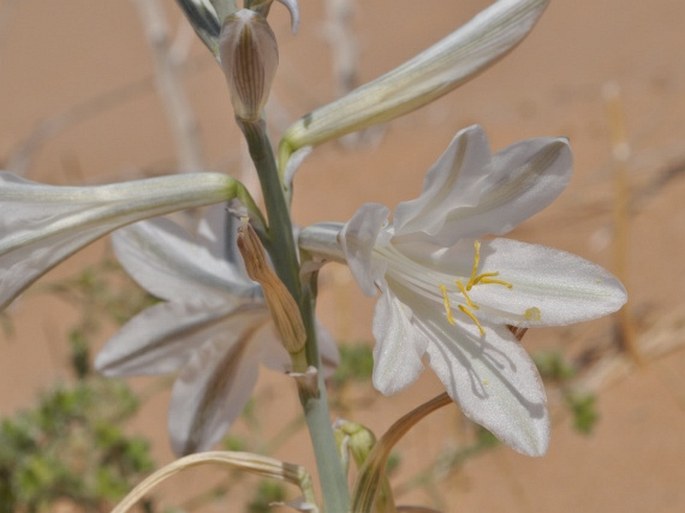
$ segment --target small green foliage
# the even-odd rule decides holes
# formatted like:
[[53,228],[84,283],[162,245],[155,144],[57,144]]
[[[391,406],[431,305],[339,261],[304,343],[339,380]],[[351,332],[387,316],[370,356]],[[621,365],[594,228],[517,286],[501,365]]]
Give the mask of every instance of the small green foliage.
[[596,395],[589,393],[568,392],[564,396],[567,405],[573,415],[573,424],[575,429],[582,434],[591,434],[599,418],[599,414],[596,408]]
[[56,500],[64,499],[88,511],[103,510],[120,498],[153,467],[147,442],[141,439],[128,437],[123,432],[121,424],[137,411],[138,404],[136,398],[122,382],[99,379],[80,380],[75,386],[59,386],[42,397],[35,409],[24,411],[11,418],[5,418],[0,425],[0,513],[35,512],[49,509]]
[[271,513],[272,509],[271,504],[275,502],[283,502],[286,498],[285,488],[278,482],[267,480],[262,480],[258,486],[253,499],[249,503],[247,509],[248,513]]
[[[95,377],[91,374],[90,342],[106,322],[122,323],[153,302],[152,298],[140,289],[112,259],[106,259],[72,277],[48,286],[47,290],[70,302],[80,310],[81,318],[69,332],[70,366],[78,380],[75,385],[58,385],[40,397],[36,407],[0,421],[0,513],[36,513],[52,510],[56,501],[62,500],[82,511],[106,511],[153,468],[148,442],[142,438],[130,437],[124,433],[123,424],[138,411],[139,400],[123,382]],[[152,502],[148,501],[148,510],[153,511]]]
[[370,379],[373,369],[373,360],[372,349],[368,343],[360,342],[352,344],[342,344],[339,346],[340,354],[340,362],[332,379],[333,384],[338,387],[342,386],[351,381],[365,381]]
[[248,447],[248,443],[243,437],[229,433],[223,440],[222,443],[223,449],[229,451],[246,451]]
[[251,397],[247,402],[243,408],[241,415],[242,419],[250,426],[256,428],[258,424],[258,418],[256,405],[256,401]]
[[496,446],[500,444],[500,442],[495,435],[494,435],[489,431],[481,426],[477,426],[475,436],[476,434],[476,439],[473,446],[479,450],[488,449]]
[[401,463],[401,456],[396,452],[392,452],[389,456],[386,463],[386,474],[388,477],[392,476],[395,471],[398,470]]
[[555,382],[564,382],[574,377],[576,373],[574,366],[564,358],[562,354],[556,351],[545,351],[533,354],[533,359],[543,379]]
[[91,372],[90,363],[90,349],[87,337],[83,330],[75,327],[69,334],[68,338],[71,350],[70,354],[71,366],[78,379],[83,379]]
[[576,367],[565,359],[559,352],[550,352],[537,353],[533,358],[542,376],[546,381],[556,384],[559,388],[565,405],[572,415],[574,428],[580,433],[586,435],[590,434],[599,418],[596,408],[595,395],[590,393],[580,393],[573,390],[568,382],[578,375]]

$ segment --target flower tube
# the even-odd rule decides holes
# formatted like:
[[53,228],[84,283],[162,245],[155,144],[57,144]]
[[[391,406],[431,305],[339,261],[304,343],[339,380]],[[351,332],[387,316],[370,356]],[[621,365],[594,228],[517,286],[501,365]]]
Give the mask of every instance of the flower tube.
[[531,30],[548,4],[549,0],[499,0],[454,32],[423,52],[398,67],[342,97],[307,114],[287,129],[282,138],[280,153],[280,170],[284,169],[291,154],[301,148],[318,144],[373,125],[385,122],[410,112],[437,99],[484,70],[512,50]]
[[251,212],[257,212],[242,184],[227,176],[217,173],[203,173],[183,174],[105,185],[78,187],[45,185],[25,180],[8,173],[0,173],[0,202],[3,212],[0,222],[0,311],[27,287],[43,274],[86,245],[120,227],[139,220],[189,208],[223,202],[233,198],[241,198]]

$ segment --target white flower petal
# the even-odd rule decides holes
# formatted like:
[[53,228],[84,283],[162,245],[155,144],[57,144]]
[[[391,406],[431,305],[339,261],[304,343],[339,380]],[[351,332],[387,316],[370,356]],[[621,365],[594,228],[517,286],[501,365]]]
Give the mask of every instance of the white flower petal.
[[273,322],[269,322],[265,327],[257,332],[254,336],[258,344],[263,347],[261,363],[268,368],[281,373],[290,372],[292,365],[291,358],[281,342],[275,326]]
[[508,312],[524,314],[525,310],[532,307],[540,309],[540,320],[521,319],[518,324],[522,326],[535,325],[565,325],[599,318],[619,310],[627,301],[627,294],[622,284],[604,268],[573,254],[547,247],[506,239],[495,239],[481,245],[482,271],[499,271],[501,278],[512,283],[511,295],[498,293],[490,286],[479,287],[473,294],[473,299],[481,302],[490,308]]
[[268,310],[261,304],[245,305],[236,310],[228,303],[210,304],[200,299],[188,304],[172,303],[162,303],[148,308],[129,321],[108,342],[96,357],[95,366],[97,370],[107,376],[148,375],[162,374],[177,371],[187,362],[190,354],[209,339],[222,335],[244,316],[253,320],[260,311],[263,318],[268,319]]
[[[265,348],[262,362],[265,366],[279,372],[291,372],[291,359],[280,340],[275,330],[275,326],[272,323],[268,328],[261,331],[259,336],[263,339],[263,344]],[[324,375],[327,378],[332,376],[340,361],[340,357],[337,345],[333,337],[330,333],[322,324],[317,321],[316,326],[318,349]]]
[[475,125],[459,131],[443,154],[427,173],[421,195],[416,199],[400,203],[394,213],[393,225],[398,236],[420,231],[433,235],[443,227],[447,215],[455,206],[472,207],[476,206],[480,197],[483,183],[488,179],[487,173],[491,158],[491,154],[486,134],[479,125]]
[[[269,326],[259,332],[256,336],[260,337],[261,343],[264,347],[262,362],[266,367],[279,372],[291,372],[291,359],[280,340],[276,332],[274,324],[270,324]],[[324,375],[327,378],[333,374],[339,363],[340,359],[338,348],[335,340],[327,329],[317,321],[316,323],[317,339],[320,358]]]
[[422,357],[428,343],[427,339],[411,324],[412,310],[400,302],[390,289],[385,289],[379,298],[376,307],[373,323],[373,333],[376,340],[374,351],[373,383],[375,388],[385,395],[391,395],[403,389],[414,381],[423,370]]
[[115,229],[139,220],[188,208],[224,201],[233,194],[234,180],[227,176],[216,173],[181,174],[131,182],[89,187],[65,187],[45,185],[25,180],[6,173],[0,173],[0,204],[3,214],[0,220],[0,310],[7,306],[11,300],[43,274],[79,249]]
[[444,385],[450,397],[458,403],[467,417],[486,428],[509,446],[526,455],[539,456],[546,452],[550,434],[550,425],[546,405],[545,391],[536,368],[530,358],[506,327],[485,325],[486,337],[481,337],[475,325],[459,323],[455,326],[450,325],[442,317],[421,315],[417,323],[432,340],[427,349],[430,365]]
[[[232,217],[226,204],[218,204],[207,207],[204,212],[204,215],[197,224],[197,235],[202,246],[206,247],[209,252],[217,259],[225,259],[228,257],[229,237],[229,227]],[[237,236],[237,230],[234,231]]]
[[477,236],[487,233],[499,235],[510,231],[519,224],[552,203],[566,187],[570,178],[572,169],[572,156],[567,140],[562,138],[536,138],[517,143],[493,156],[478,204],[472,209],[456,208],[448,214],[445,224],[435,238],[446,245],[450,244],[463,237]]
[[387,207],[376,203],[368,203],[363,205],[345,225],[339,235],[339,241],[349,267],[361,288],[366,294],[371,296],[376,293],[376,282],[382,279],[385,269],[383,264],[372,258],[373,247],[386,235],[381,233],[387,221],[388,211]]
[[198,243],[206,248],[213,257],[220,261],[226,261],[232,270],[228,281],[237,283],[242,282],[251,284],[261,296],[260,287],[247,277],[243,259],[237,247],[238,228],[241,222],[232,208],[236,205],[226,204],[211,205],[207,208],[197,227]]
[[[620,282],[604,268],[575,255],[539,245],[529,244],[508,239],[500,238],[481,242],[479,273],[498,272],[497,278],[512,284],[511,289],[495,284],[478,284],[468,292],[472,300],[480,306],[476,316],[490,321],[521,326],[543,326],[564,325],[598,318],[617,311],[627,301],[626,292]],[[466,239],[448,249],[426,243],[407,243],[400,246],[402,252],[427,271],[440,272],[445,278],[444,283],[451,286],[450,276],[459,277],[468,276],[474,258],[474,240]]]
[[435,242],[448,246],[465,237],[475,237],[487,234],[503,234],[548,205],[564,190],[570,178],[572,167],[572,155],[567,141],[562,138],[535,138],[514,144],[491,157],[486,136],[480,127],[474,126],[461,131],[455,138],[446,152],[429,172],[421,196],[415,200],[400,204],[396,210],[394,227],[398,236],[421,232],[428,234]]
[[193,238],[176,224],[168,219],[159,218],[136,223],[116,232],[112,238],[116,256],[130,275],[143,287],[154,295],[162,299],[180,302],[201,297],[208,301],[230,301],[242,297],[249,298],[257,294],[257,288],[236,266],[214,256],[205,246],[206,241],[197,237]]
[[265,318],[260,314],[252,317],[244,316],[235,319],[235,324],[221,336],[215,337],[194,351],[187,365],[183,368],[174,385],[169,413],[169,430],[175,454],[182,455],[209,449],[214,444],[220,440],[229,426],[238,416],[250,397],[258,376],[258,367],[263,348],[254,336]]

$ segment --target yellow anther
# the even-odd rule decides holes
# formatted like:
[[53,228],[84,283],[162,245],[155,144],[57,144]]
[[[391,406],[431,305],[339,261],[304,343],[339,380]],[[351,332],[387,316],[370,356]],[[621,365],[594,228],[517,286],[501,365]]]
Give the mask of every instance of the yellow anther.
[[474,243],[474,258],[470,278],[466,286],[466,290],[470,290],[475,283],[478,275],[478,270],[480,259],[480,250],[481,244],[477,239]]
[[450,301],[447,290],[446,286],[444,284],[440,284],[439,287],[442,295],[445,312],[447,320],[451,325],[455,325],[456,322],[453,316]]
[[468,294],[467,289],[467,288],[463,283],[461,280],[456,280],[455,283],[464,297],[467,303],[468,307],[472,309],[477,310],[479,309],[479,306],[473,302]]
[[525,310],[524,315],[525,319],[531,321],[537,321],[541,320],[541,312],[539,308],[535,307],[532,307]]
[[468,308],[462,305],[458,305],[459,310],[467,316],[475,323],[479,330],[481,336],[485,336],[485,332],[480,322],[473,312]]
[[[504,286],[512,290],[513,286],[510,282],[498,279],[494,279],[488,276],[482,275],[477,283],[486,284],[495,284]],[[489,273],[488,274],[497,275],[500,273]]]

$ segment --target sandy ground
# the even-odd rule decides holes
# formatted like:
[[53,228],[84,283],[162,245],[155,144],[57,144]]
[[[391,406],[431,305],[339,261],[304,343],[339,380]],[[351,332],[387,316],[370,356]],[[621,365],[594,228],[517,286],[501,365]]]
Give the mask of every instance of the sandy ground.
[[[685,4],[674,0],[554,1],[531,36],[507,58],[475,80],[427,108],[395,121],[354,149],[327,143],[306,161],[296,181],[295,216],[300,224],[324,220],[346,220],[364,201],[380,201],[392,206],[417,194],[425,171],[460,128],[477,122],[487,129],[494,149],[533,135],[568,135],[575,153],[575,173],[571,186],[554,205],[516,230],[514,237],[569,250],[611,268],[614,236],[612,213],[615,185],[607,108],[602,92],[608,82],[618,85],[631,155],[626,167],[632,198],[625,276],[639,340],[682,341],[685,322],[682,266],[685,259],[685,203],[685,69],[683,65]],[[0,161],[6,168],[21,165],[30,179],[55,183],[97,182],[177,169],[173,138],[153,85],[151,56],[132,2],[94,2],[87,0],[2,0],[0,6]],[[555,430],[548,456],[529,460],[503,447],[472,460],[440,485],[446,511],[573,512],[676,512],[685,510],[685,351],[677,351],[637,369],[599,394],[600,423],[592,437],[580,437],[562,419]],[[358,5],[354,19],[359,81],[370,80],[441,37],[489,3],[485,0],[382,0]],[[0,413],[7,414],[31,403],[35,393],[67,375],[60,333],[75,313],[53,298],[30,294],[14,308],[17,336],[0,342]],[[272,22],[280,41],[281,65],[271,108],[274,131],[335,95],[321,1],[301,1],[303,23],[298,35],[291,36],[282,7],[274,7]],[[191,70],[183,81],[198,120],[205,168],[240,173],[243,156],[221,75],[199,41],[190,47]],[[342,267],[325,273],[320,317],[342,340],[368,340],[373,302],[362,297]],[[459,439],[456,408],[428,419],[401,444],[404,460],[400,481],[426,458]],[[405,411],[439,391],[437,381],[428,374],[415,387],[391,399],[375,398],[373,411],[361,411],[358,418],[380,432]],[[606,345],[612,332],[610,320],[570,329],[533,332],[524,339],[532,347],[563,347],[571,352],[593,345]],[[135,426],[159,440],[155,450],[161,460],[169,460],[164,428],[166,395],[155,397]],[[51,278],[76,271],[82,262],[95,260],[104,248],[100,244],[51,274]],[[301,435],[282,448],[283,459],[309,461]],[[272,401],[280,377],[266,376],[260,393]],[[275,419],[297,405],[278,396],[279,409],[266,412]],[[432,503],[422,491],[413,491],[400,501]],[[47,122],[56,130],[43,140],[35,139],[35,132]],[[179,20],[172,2],[165,2],[174,25]]]

